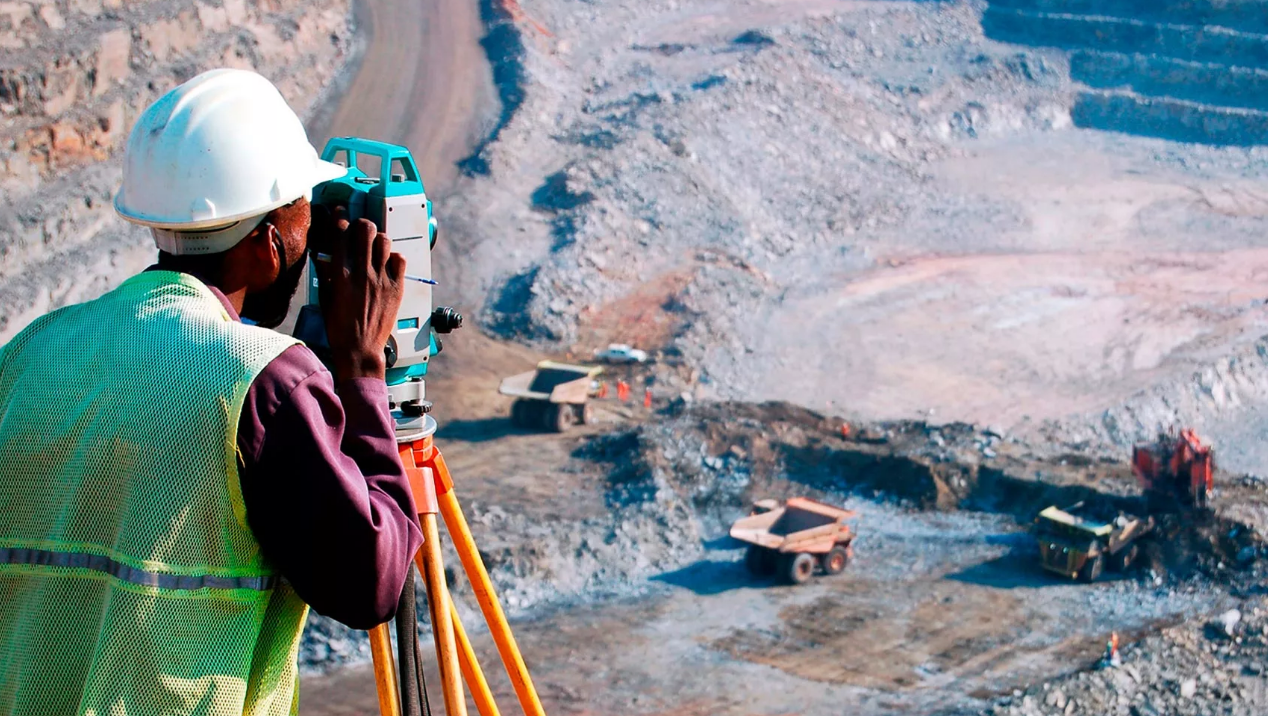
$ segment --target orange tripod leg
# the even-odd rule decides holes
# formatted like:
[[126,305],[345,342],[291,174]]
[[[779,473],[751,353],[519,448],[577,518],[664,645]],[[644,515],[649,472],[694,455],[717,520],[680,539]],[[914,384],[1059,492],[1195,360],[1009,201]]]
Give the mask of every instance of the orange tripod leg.
[[438,523],[436,513],[420,514],[425,542],[416,559],[423,572],[434,639],[437,651],[442,691],[448,716],[467,716],[465,696],[462,687],[458,651],[446,585],[442,558],[440,553]]
[[480,716],[501,716],[490,688],[479,664],[477,658],[451,598],[450,609],[459,651],[459,663],[465,681],[471,692]]
[[400,716],[399,693],[388,625],[386,623],[377,626],[369,631],[372,658],[374,667],[376,686],[381,716]]
[[458,646],[456,641],[452,609],[444,575],[443,559],[441,555],[435,491],[429,468],[416,466],[413,447],[407,443],[399,447],[399,453],[412,489],[424,538],[423,546],[415,556],[415,561],[423,575],[446,712],[448,716],[467,716],[466,702],[462,687]]
[[424,452],[425,466],[432,469],[439,508],[464,568],[476,594],[478,602],[508,673],[525,716],[546,716],[543,708],[503,610],[496,596],[493,585],[470,531],[469,527],[453,489],[452,479],[440,450],[431,444],[430,450]]

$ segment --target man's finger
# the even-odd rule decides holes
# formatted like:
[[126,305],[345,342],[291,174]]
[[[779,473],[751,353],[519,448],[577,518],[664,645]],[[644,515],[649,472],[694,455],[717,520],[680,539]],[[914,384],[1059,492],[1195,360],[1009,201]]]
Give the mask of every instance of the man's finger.
[[348,246],[351,240],[352,232],[346,219],[337,219],[336,223],[338,231],[334,238],[330,253],[331,261],[331,268],[336,269],[340,271],[347,266]]
[[372,261],[373,268],[376,273],[382,273],[387,262],[388,258],[391,253],[391,241],[385,234],[380,232],[376,236],[374,241]]
[[348,257],[347,267],[351,270],[363,272],[367,275],[372,271],[372,256],[373,244],[377,231],[374,223],[364,219],[359,219],[353,227],[351,240],[352,252]]
[[331,213],[332,221],[335,228],[341,233],[346,233],[350,225],[347,211],[345,206],[336,206]]
[[403,283],[406,271],[406,260],[400,253],[391,253],[386,262],[385,268],[385,272],[388,278],[394,283],[399,284]]

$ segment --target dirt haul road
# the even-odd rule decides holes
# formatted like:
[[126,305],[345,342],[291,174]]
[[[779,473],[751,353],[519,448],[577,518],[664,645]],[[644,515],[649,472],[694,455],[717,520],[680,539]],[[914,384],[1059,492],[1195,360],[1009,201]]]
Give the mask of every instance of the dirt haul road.
[[[480,41],[485,32],[476,0],[358,0],[354,9],[365,46],[350,83],[328,99],[333,105],[319,109],[308,130],[315,146],[321,147],[332,136],[359,136],[408,146],[417,162],[429,195],[436,203],[436,211],[442,230],[434,270],[441,284],[435,295],[436,306],[456,302],[449,288],[457,284],[462,267],[450,249],[467,243],[447,222],[444,198],[454,190],[458,161],[468,155],[490,125],[497,106],[490,69]],[[535,354],[510,345],[493,343],[469,327],[453,342],[446,341],[447,352],[439,359],[443,386],[429,380],[429,388],[440,387],[442,393],[429,395],[441,408],[437,414],[468,416],[488,410],[483,396],[466,389],[468,380],[486,381],[497,374],[519,372],[539,359]]]
[[477,4],[471,0],[363,0],[356,8],[357,21],[364,26],[366,48],[352,81],[337,99],[338,104],[313,132],[314,144],[321,147],[330,136],[357,136],[406,145],[413,153],[430,194],[445,194],[456,174],[456,162],[468,153],[480,130],[482,113],[493,104],[489,69],[479,42],[483,32]]

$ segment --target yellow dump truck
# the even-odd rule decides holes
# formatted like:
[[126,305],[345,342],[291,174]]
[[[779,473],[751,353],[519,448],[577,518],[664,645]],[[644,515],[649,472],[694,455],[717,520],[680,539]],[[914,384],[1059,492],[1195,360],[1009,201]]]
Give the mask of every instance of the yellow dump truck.
[[564,432],[575,424],[588,424],[593,422],[593,408],[588,401],[598,390],[596,378],[604,370],[600,367],[568,364],[544,360],[533,370],[503,379],[498,393],[516,398],[511,407],[511,422],[518,427]]
[[1047,570],[1069,578],[1089,582],[1096,581],[1107,566],[1115,571],[1124,571],[1134,562],[1139,552],[1138,540],[1154,529],[1154,520],[1121,513],[1108,521],[1099,519],[1081,502],[1063,509],[1054,505],[1043,510],[1036,519],[1035,533],[1038,544],[1042,566]]

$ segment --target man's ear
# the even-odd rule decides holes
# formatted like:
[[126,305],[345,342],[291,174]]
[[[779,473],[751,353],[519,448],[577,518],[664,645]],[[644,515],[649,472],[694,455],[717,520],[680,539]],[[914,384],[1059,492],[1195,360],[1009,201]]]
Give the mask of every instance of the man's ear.
[[277,234],[277,230],[270,221],[263,223],[244,240],[248,245],[249,254],[255,269],[251,278],[251,291],[263,290],[273,283],[282,269],[283,258],[279,254],[277,248],[278,242],[274,239],[281,239]]

